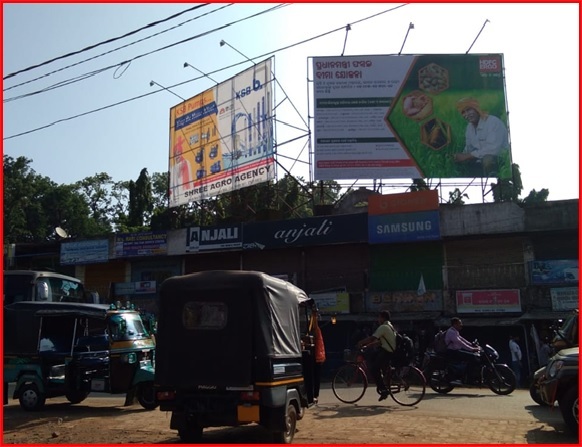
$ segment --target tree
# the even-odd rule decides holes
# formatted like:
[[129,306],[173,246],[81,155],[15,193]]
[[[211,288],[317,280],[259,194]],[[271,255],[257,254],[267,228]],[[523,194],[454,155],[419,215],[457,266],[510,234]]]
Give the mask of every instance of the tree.
[[531,190],[527,197],[522,200],[523,205],[524,204],[530,204],[546,202],[548,198],[549,194],[549,190],[545,188],[543,188],[538,193],[535,189]]
[[72,236],[88,236],[100,234],[104,231],[91,219],[89,207],[85,199],[76,189],[75,185],[58,185],[46,177],[38,175],[30,166],[32,160],[22,156],[15,159],[9,156],[4,156],[4,201],[3,205],[4,219],[4,243],[31,242],[41,242],[55,238],[55,227],[62,227]]
[[75,185],[87,202],[91,211],[91,216],[97,226],[102,228],[104,232],[111,232],[115,213],[115,205],[112,199],[112,187],[114,183],[111,177],[107,173],[103,172],[86,178],[76,183]]
[[457,205],[461,205],[465,204],[463,198],[465,198],[469,199],[469,195],[465,193],[461,193],[460,189],[459,188],[455,188],[454,190],[449,192],[449,204]]
[[512,179],[498,179],[497,183],[492,183],[491,186],[494,199],[495,202],[519,202],[519,196],[523,188],[519,166],[516,164],[512,164]]
[[131,231],[139,231],[144,229],[144,222],[150,222],[151,214],[153,210],[153,200],[151,186],[151,181],[147,169],[143,167],[138,178],[135,182],[131,181],[129,183],[129,206],[128,219],[127,223],[129,227],[134,229]]

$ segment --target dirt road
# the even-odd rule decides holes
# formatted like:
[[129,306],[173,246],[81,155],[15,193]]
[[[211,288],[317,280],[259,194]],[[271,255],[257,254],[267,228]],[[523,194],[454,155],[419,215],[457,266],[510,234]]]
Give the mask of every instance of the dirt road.
[[[532,405],[526,390],[518,390],[511,396],[498,396],[470,391],[446,397],[428,394],[417,407],[402,407],[389,400],[378,404],[376,396],[367,395],[360,405],[340,404],[329,390],[322,390],[319,405],[308,410],[304,418],[299,422],[294,444],[469,444],[473,443],[526,444],[576,444],[578,439],[566,432],[558,410]],[[61,398],[50,399],[42,411],[34,413],[24,412],[13,399],[4,409],[4,444],[122,444],[176,444],[180,442],[176,431],[169,429],[170,415],[157,410],[147,412],[138,405],[123,407],[124,397],[90,397],[82,403],[72,406]],[[210,444],[245,443],[270,443],[270,435],[260,427],[254,425],[236,428],[205,428],[203,442]],[[498,405],[506,401],[507,413],[518,413],[510,405],[517,405],[523,413],[509,420],[502,414],[503,408],[496,414],[478,411],[480,406]],[[462,411],[470,406],[473,411]],[[457,409],[444,411],[440,408]]]

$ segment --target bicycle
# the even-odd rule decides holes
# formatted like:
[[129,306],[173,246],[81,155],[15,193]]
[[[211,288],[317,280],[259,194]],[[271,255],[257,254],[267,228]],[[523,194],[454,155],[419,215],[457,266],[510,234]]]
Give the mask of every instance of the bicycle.
[[[388,365],[383,373],[384,381],[390,395],[395,402],[404,406],[413,406],[417,404],[423,399],[426,389],[426,381],[424,375],[419,369],[412,365],[400,366],[394,366]],[[338,369],[332,381],[332,389],[334,394],[342,403],[357,403],[364,395],[368,386],[368,366],[364,355],[365,349],[360,349],[354,361],[349,361]]]

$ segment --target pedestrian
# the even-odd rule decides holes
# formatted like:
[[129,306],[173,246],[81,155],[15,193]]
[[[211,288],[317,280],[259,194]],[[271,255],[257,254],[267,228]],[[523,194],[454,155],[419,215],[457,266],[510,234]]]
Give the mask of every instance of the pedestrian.
[[549,339],[545,338],[541,346],[540,345],[539,356],[539,367],[546,366],[549,362],[549,360],[553,353],[553,349],[550,343]]
[[371,360],[370,369],[376,383],[377,391],[380,396],[379,401],[386,399],[389,394],[385,384],[382,372],[386,367],[390,365],[390,361],[396,344],[396,332],[390,320],[391,316],[389,311],[385,310],[378,313],[378,322],[379,326],[373,334],[359,341],[357,346],[360,348],[364,346],[378,346]]
[[518,343],[519,337],[516,335],[510,335],[509,347],[511,354],[511,368],[515,374],[517,387],[521,386],[521,368],[522,354],[521,349]]
[[315,359],[313,392],[314,390],[314,403],[317,404],[320,390],[321,380],[321,374],[322,366],[326,359],[325,345],[321,329],[318,324],[319,314],[316,308],[314,309],[312,315],[312,329],[314,340],[314,349]]

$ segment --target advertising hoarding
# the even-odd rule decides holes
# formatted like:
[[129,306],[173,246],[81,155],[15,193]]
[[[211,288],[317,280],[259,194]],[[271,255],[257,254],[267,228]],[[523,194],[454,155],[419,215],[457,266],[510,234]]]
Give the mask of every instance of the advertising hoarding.
[[242,248],[242,224],[232,224],[234,225],[221,226],[199,227],[188,227],[186,237],[186,247],[185,252],[199,252],[215,250],[231,249]]
[[61,243],[60,252],[60,263],[63,265],[108,262],[109,258],[109,243],[107,239],[100,240],[90,240],[74,242],[65,242]]
[[291,247],[323,245],[341,243],[349,243],[366,242],[368,238],[367,231],[367,223],[368,217],[366,213],[357,213],[359,214],[304,218],[279,221],[255,222],[243,224],[243,250],[256,250]]
[[372,215],[368,216],[368,235],[370,244],[383,243],[392,243],[436,240],[440,239],[440,217],[438,211],[422,211],[420,212],[413,212],[396,214]]
[[550,293],[552,304],[552,311],[562,311],[578,309],[579,307],[579,292],[578,287],[563,287],[561,288],[551,288]]
[[403,213],[432,210],[438,210],[439,204],[439,196],[437,190],[422,190],[410,192],[393,194],[377,195],[370,195],[368,199],[368,215],[375,215]]
[[504,290],[465,290],[456,292],[457,312],[462,313],[492,313],[515,312],[521,312],[520,293],[518,289],[508,289]]
[[503,54],[435,55],[389,55],[313,57],[314,135],[314,175],[316,180],[399,178],[462,178],[485,177],[511,178],[511,162],[503,70]]
[[234,77],[183,102],[170,109],[170,151],[169,156],[170,208],[212,197],[228,192],[267,181],[275,178],[272,123],[273,97],[271,59],[267,59],[240,73]]
[[531,285],[557,284],[578,284],[578,259],[571,259],[569,260],[542,260],[530,261]]
[[114,254],[116,258],[127,257],[149,256],[156,255],[167,255],[167,231],[150,231],[148,232],[117,234],[115,236]]

